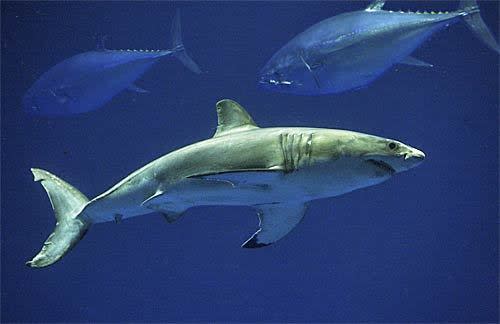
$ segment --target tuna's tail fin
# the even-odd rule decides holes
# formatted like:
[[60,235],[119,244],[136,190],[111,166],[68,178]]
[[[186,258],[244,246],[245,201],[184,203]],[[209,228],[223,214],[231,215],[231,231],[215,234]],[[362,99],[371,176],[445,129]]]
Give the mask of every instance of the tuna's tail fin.
[[202,72],[198,66],[191,58],[187,53],[182,41],[181,33],[180,14],[180,10],[178,9],[172,22],[171,31],[172,47],[171,47],[174,52],[174,56],[178,59],[190,70],[195,73],[199,74]]
[[31,169],[35,181],[40,181],[48,195],[57,221],[54,231],[45,241],[41,250],[32,260],[25,264],[31,267],[45,267],[54,263],[64,256],[72,247],[82,239],[90,226],[89,222],[77,217],[89,200],[78,190],[58,177],[46,171],[39,169]]
[[460,0],[458,11],[463,13],[463,18],[466,24],[479,39],[489,47],[498,53],[500,53],[500,47],[497,41],[491,33],[483,20],[480,15],[479,7],[476,0]]

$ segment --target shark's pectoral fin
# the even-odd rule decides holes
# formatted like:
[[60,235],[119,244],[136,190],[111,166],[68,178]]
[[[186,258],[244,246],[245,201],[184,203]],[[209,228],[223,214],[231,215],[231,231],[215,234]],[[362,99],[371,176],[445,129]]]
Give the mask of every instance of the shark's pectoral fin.
[[302,219],[306,210],[306,206],[302,203],[292,202],[294,203],[286,203],[268,204],[256,206],[260,223],[259,224],[259,230],[241,246],[244,248],[257,248],[269,245],[277,241],[289,233]]
[[407,56],[407,57],[400,61],[399,64],[403,64],[408,65],[423,67],[433,67],[433,64],[431,64],[416,58],[411,56]]

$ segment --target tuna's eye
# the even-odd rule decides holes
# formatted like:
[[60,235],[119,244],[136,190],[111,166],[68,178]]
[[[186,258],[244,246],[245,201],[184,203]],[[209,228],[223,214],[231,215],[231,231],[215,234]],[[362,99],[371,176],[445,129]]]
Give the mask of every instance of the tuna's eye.
[[389,149],[394,150],[397,148],[397,144],[393,142],[390,142],[388,145]]

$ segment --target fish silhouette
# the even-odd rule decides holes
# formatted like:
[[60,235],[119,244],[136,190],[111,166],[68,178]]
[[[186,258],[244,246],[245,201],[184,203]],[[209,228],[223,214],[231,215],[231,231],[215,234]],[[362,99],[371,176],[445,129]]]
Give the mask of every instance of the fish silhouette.
[[385,1],[375,0],[364,10],[344,13],[321,21],[296,36],[274,54],[260,72],[258,84],[265,89],[278,92],[303,95],[318,95],[336,93],[366,86],[379,77],[395,63],[429,67],[433,66],[409,55],[435,32],[456,22],[464,21],[477,37],[493,50],[500,53],[500,47],[486,26],[479,13],[479,8],[475,0],[461,0],[458,9],[452,12],[407,12],[382,10]]
[[42,75],[31,87],[26,93],[23,99],[23,106],[26,112],[36,115],[49,116],[64,116],[82,113],[98,109],[109,101],[116,95],[125,89],[140,92],[148,92],[134,85],[134,81],[141,77],[144,73],[163,57],[172,55],[178,59],[189,69],[195,73],[202,73],[197,65],[186,53],[181,37],[180,13],[178,9],[172,23],[171,34],[172,47],[167,50],[110,50],[102,47],[96,50],[82,53],[69,58],[57,64]]

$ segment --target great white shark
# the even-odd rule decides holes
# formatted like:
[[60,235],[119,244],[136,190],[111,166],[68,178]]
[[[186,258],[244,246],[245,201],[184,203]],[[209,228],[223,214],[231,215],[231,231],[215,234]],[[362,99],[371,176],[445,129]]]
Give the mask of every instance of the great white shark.
[[255,209],[259,218],[259,229],[242,246],[246,248],[256,248],[272,244],[288,234],[301,220],[310,201],[339,195],[383,182],[395,174],[415,167],[424,160],[424,153],[399,141],[346,130],[317,128],[289,127],[259,128],[242,106],[234,101],[226,99],[217,102],[218,127],[213,137],[176,150],[153,161],[129,175],[105,192],[90,200],[77,189],[51,173],[40,169],[31,169],[35,180],[41,183],[49,196],[56,218],[55,230],[46,240],[41,250],[27,265],[31,267],[47,267],[62,258],[85,234],[92,224],[115,221],[155,212],[162,213],[169,222],[174,222],[188,209],[195,206],[212,205],[235,205],[250,206]]

